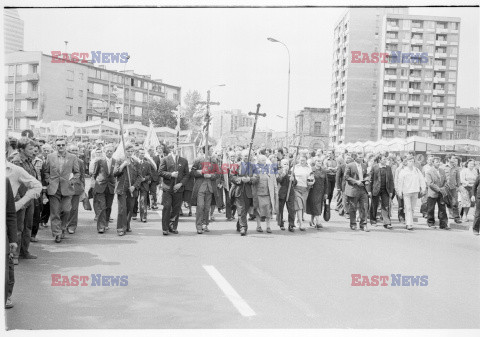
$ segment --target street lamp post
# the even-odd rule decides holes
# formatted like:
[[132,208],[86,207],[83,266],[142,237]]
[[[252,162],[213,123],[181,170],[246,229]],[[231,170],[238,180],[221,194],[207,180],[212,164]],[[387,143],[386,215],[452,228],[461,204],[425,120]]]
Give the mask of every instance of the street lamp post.
[[287,97],[287,101],[286,122],[286,137],[285,135],[287,151],[289,150],[288,138],[289,126],[289,107],[290,87],[290,74],[291,64],[290,53],[288,48],[286,44],[276,39],[269,37],[266,39],[271,42],[274,42],[282,44],[286,49],[288,54],[288,82]]

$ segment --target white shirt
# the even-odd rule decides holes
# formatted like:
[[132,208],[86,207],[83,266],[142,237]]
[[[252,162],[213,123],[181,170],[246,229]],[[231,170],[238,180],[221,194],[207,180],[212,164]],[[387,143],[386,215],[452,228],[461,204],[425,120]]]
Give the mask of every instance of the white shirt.
[[15,203],[16,212],[20,209],[31,200],[39,197],[42,190],[42,186],[40,182],[21,167],[20,167],[9,162],[6,162],[6,176],[10,181],[14,197],[17,195],[19,187],[22,185],[26,186],[28,189],[23,197]]
[[359,176],[359,180],[362,181],[363,179],[363,170],[362,165],[357,162],[354,163],[356,164]]

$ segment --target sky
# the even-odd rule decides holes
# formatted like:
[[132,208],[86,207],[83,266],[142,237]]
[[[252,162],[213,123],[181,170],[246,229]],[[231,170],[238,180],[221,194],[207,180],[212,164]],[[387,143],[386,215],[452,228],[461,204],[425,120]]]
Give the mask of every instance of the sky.
[[[289,8],[269,9],[265,8],[245,9],[238,8],[216,9],[209,8],[189,9],[148,9],[134,8],[120,9],[92,8],[87,9],[19,9],[20,16],[25,22],[25,50],[40,51],[48,54],[53,50],[65,50],[64,40],[68,40],[68,52],[90,52],[94,50],[105,52],[127,52],[131,57],[126,67],[138,74],[150,74],[155,79],[161,79],[166,83],[182,87],[182,101],[188,90],[198,90],[205,99],[207,90],[211,88],[211,100],[222,103],[213,109],[240,109],[244,112],[255,111],[257,102],[261,104],[260,112],[268,113],[266,118],[260,118],[259,127],[283,131],[285,127],[287,104],[287,84],[288,56],[284,45],[267,41],[267,37],[272,37],[285,43],[291,52],[290,120],[293,126],[294,113],[305,107],[329,108],[332,66],[333,30],[336,22],[344,12],[346,8]],[[410,14],[461,17],[457,106],[465,107],[479,107],[479,8],[410,8]],[[123,65],[111,64],[106,69],[123,70]],[[225,87],[213,87],[225,83]]]

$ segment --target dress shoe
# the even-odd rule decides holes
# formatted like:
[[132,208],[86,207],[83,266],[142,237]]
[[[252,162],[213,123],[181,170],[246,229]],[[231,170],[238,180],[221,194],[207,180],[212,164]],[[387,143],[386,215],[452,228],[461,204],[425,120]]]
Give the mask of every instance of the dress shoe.
[[306,231],[306,228],[302,227],[299,227],[299,230],[302,231]]
[[443,227],[440,227],[440,229],[447,230],[451,230],[451,228],[447,226]]
[[69,234],[74,234],[75,232],[75,230],[69,228],[68,231]]
[[128,232],[132,232],[132,230],[133,229],[129,228],[125,231]]
[[270,227],[267,227],[266,230],[267,233],[272,233],[272,231]]
[[377,226],[375,225],[377,225],[377,221],[371,221],[371,225]]
[[236,218],[230,217],[226,218],[227,221],[231,221],[235,219]]
[[144,223],[146,223],[148,221],[145,219],[140,220]]
[[454,222],[458,224],[462,223],[462,220],[458,219],[453,220],[456,221]]
[[240,232],[241,236],[245,236],[246,234],[246,229],[245,228],[241,228]]
[[5,303],[5,309],[9,309],[14,307],[14,305],[11,299],[9,298],[8,297]]
[[285,229],[285,228],[282,224],[282,226],[280,226],[280,228],[283,232]]
[[163,231],[163,235],[167,236],[168,234],[169,236],[169,232],[167,231]]
[[62,238],[61,239],[61,235],[57,235],[55,238],[55,242],[58,243],[60,243]]
[[356,230],[357,227],[356,224],[350,224],[351,231],[352,230]]
[[360,225],[360,230],[363,231],[365,230],[365,226],[364,225]]
[[110,224],[111,223],[114,221],[111,217],[109,220]]
[[192,216],[192,212],[190,211],[189,210],[188,216]]
[[172,233],[174,234],[178,234],[179,233],[178,230],[173,230]]
[[294,232],[296,230],[294,229],[295,227],[290,225],[289,224],[288,229],[290,232]]
[[14,265],[18,265],[19,263],[18,258],[13,258],[13,263]]
[[62,231],[61,238],[61,239],[65,239],[65,231]]
[[254,215],[250,215],[248,219],[250,221],[256,220],[255,219],[256,217]]
[[102,234],[106,231],[104,229],[100,229],[99,228],[98,233],[102,233]]
[[203,227],[203,231],[206,232],[210,232],[210,231],[207,225],[204,225]]
[[210,216],[210,221],[215,221],[215,216],[213,215]]
[[370,231],[370,227],[368,223],[366,223],[364,229],[365,232],[369,232]]
[[30,240],[30,242],[38,242],[38,239],[35,237],[31,237]]
[[263,229],[259,226],[257,226],[256,231],[259,232],[263,232]]
[[125,233],[123,231],[119,231],[118,234],[120,236],[124,236]]
[[322,224],[318,224],[317,223],[316,228],[319,229],[323,228],[323,225]]
[[383,228],[388,229],[393,229],[392,225],[390,224],[388,224],[383,226],[385,227]]
[[197,234],[203,234],[203,230],[197,230]]
[[48,227],[48,223],[42,223],[42,225],[44,228]]
[[407,226],[407,230],[412,231],[413,231],[413,226]]
[[104,229],[105,231],[110,229],[107,225]]
[[130,219],[135,220],[137,219],[137,216],[131,216],[133,217]]
[[19,258],[24,259],[37,259],[37,256],[29,253],[25,254],[23,254],[19,255]]

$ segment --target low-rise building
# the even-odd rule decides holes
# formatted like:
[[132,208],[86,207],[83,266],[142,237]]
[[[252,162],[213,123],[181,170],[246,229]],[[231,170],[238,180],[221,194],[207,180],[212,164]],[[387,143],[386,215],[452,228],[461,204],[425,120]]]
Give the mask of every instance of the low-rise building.
[[464,108],[456,107],[456,113],[454,129],[454,139],[461,139],[480,140],[480,108]]

